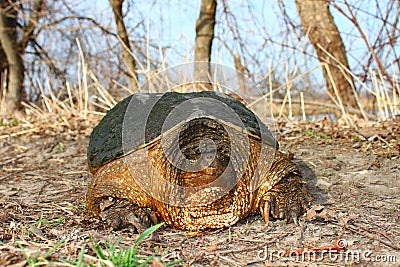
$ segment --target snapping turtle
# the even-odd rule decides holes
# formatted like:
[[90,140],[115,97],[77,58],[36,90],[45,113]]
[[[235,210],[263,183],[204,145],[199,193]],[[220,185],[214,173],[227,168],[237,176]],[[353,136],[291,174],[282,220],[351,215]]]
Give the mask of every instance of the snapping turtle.
[[295,220],[304,213],[311,199],[306,189],[296,166],[283,154],[276,150],[277,143],[268,129],[253,112],[240,102],[223,93],[211,91],[189,93],[135,94],[123,100],[110,110],[92,132],[88,149],[88,162],[90,171],[94,174],[86,196],[87,208],[92,214],[105,220],[115,229],[130,225],[145,226],[160,219],[173,228],[200,231],[206,229],[228,227],[252,214],[260,214],[267,223],[272,218]]

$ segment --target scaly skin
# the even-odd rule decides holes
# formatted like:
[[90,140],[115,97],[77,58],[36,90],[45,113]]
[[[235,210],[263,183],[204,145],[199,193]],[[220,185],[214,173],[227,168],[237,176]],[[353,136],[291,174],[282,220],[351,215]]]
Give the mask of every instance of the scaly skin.
[[[224,165],[226,153],[220,153],[210,166],[195,172],[189,172],[181,171],[172,165],[163,152],[160,142],[153,144],[149,147],[110,162],[96,169],[86,197],[87,208],[93,215],[103,218],[111,224],[115,224],[116,216],[126,221],[132,221],[132,216],[125,214],[129,212],[137,214],[149,214],[148,210],[154,211],[157,217],[173,228],[196,231],[219,228],[228,227],[252,214],[260,214],[267,223],[272,218],[291,220],[296,222],[310,204],[311,198],[305,188],[297,167],[284,155],[276,150],[272,165],[266,160],[260,160],[261,143],[253,138],[249,138],[250,144],[250,158],[241,178],[236,175],[240,170],[234,167],[231,163]],[[164,203],[160,198],[177,200],[181,199],[186,206],[177,206]],[[184,186],[189,189],[182,192],[164,185],[164,180],[176,185]],[[112,211],[114,199],[123,200],[115,203],[126,205],[127,209],[119,207],[112,212],[112,217],[106,213]],[[217,178],[226,171],[229,181],[218,182]],[[148,186],[154,195],[150,196],[142,186]],[[214,185],[207,188],[198,188],[215,181]],[[139,186],[138,181],[143,181],[148,184]],[[212,202],[203,204],[209,199],[218,199]],[[223,149],[225,140],[216,140],[221,143]],[[119,226],[127,223],[117,220]],[[221,198],[214,198],[220,193]],[[194,150],[189,147],[188,151]]]

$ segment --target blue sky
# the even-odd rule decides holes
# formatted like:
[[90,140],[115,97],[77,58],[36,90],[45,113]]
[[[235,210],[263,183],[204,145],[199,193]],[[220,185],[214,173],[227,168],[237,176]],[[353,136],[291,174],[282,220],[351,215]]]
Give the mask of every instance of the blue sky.
[[[277,1],[227,1],[241,29],[239,31],[245,47],[250,53],[254,50],[253,58],[259,61],[259,66],[252,65],[252,59],[248,57],[245,60],[251,72],[265,72],[270,64],[277,67],[277,76],[282,76],[285,68],[294,69],[299,68],[298,74],[318,64],[313,48],[308,44],[308,40],[303,37],[298,39],[300,33],[294,31],[290,34],[284,33],[285,29]],[[125,11],[129,10],[126,19],[127,27],[131,28],[143,19],[149,23],[149,34],[152,41],[159,42],[161,46],[171,46],[164,55],[169,65],[179,64],[192,58],[195,39],[195,23],[199,13],[200,0],[184,1],[176,0],[168,1],[136,1],[131,5],[127,5],[129,1],[125,1]],[[336,23],[342,35],[347,50],[351,68],[355,71],[362,71],[358,67],[359,61],[367,60],[362,56],[366,51],[366,45],[358,36],[359,34],[351,23],[334,9],[331,8]],[[213,43],[213,52],[212,57],[213,61],[233,67],[233,60],[225,45],[237,53],[241,52],[239,43],[227,31],[227,19],[222,14],[222,3],[218,1],[216,36],[223,36],[223,40],[215,39]],[[101,16],[103,22],[108,23],[109,27],[114,27],[108,0],[98,0],[94,11],[95,17]],[[378,24],[361,11],[357,13],[361,27],[365,30],[371,41],[375,40]],[[297,25],[299,21],[294,3],[294,0],[284,1],[288,15]],[[374,0],[354,0],[353,3],[358,5],[367,12],[374,13]],[[312,73],[310,79],[315,81],[319,86],[323,86],[322,72],[318,70]],[[285,46],[306,49],[308,55],[302,55],[294,50],[283,50]],[[262,44],[267,36],[273,41],[262,50]],[[389,58],[394,57],[388,50]],[[399,50],[398,44],[395,49]]]

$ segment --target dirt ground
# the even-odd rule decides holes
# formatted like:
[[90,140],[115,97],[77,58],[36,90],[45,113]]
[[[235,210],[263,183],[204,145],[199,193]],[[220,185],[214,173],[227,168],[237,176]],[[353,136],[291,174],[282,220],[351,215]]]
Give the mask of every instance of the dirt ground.
[[[300,167],[309,188],[315,198],[314,205],[298,226],[280,221],[275,221],[265,225],[260,216],[253,216],[229,228],[195,235],[184,231],[178,231],[167,228],[159,231],[160,242],[156,242],[146,239],[139,246],[139,254],[160,256],[160,261],[152,264],[159,266],[182,258],[180,265],[211,266],[367,266],[400,266],[400,119],[358,129],[342,127],[325,120],[316,123],[294,122],[280,123],[281,136],[280,141],[282,150],[293,154],[294,160]],[[84,201],[86,189],[91,177],[86,164],[86,147],[94,124],[83,120],[72,119],[63,123],[39,122],[0,127],[0,266],[25,266],[29,255],[39,258],[64,239],[64,243],[51,252],[43,262],[49,261],[56,262],[62,259],[77,260],[83,249],[85,263],[100,264],[96,260],[90,239],[101,244],[122,239],[119,246],[130,247],[139,235],[130,229],[115,232],[105,229],[101,223],[87,214]],[[289,250],[309,250],[304,259]],[[338,247],[337,252],[327,253],[321,250]],[[320,251],[311,253],[312,249]]]

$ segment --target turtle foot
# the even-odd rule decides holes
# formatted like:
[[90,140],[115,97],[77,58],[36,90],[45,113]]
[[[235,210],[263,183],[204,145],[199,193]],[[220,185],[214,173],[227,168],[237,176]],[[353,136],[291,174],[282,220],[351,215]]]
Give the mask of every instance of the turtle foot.
[[108,228],[115,231],[122,230],[127,228],[131,228],[140,233],[150,227],[153,223],[157,223],[155,215],[151,209],[147,208],[142,208],[124,199],[118,199],[109,197],[101,200],[100,205],[100,217],[107,227]]
[[305,212],[312,202],[312,197],[304,187],[304,183],[298,175],[290,174],[286,177],[263,196],[259,208],[261,214],[266,224],[271,218],[276,219],[285,219],[287,223],[294,222],[297,226],[298,220]]

